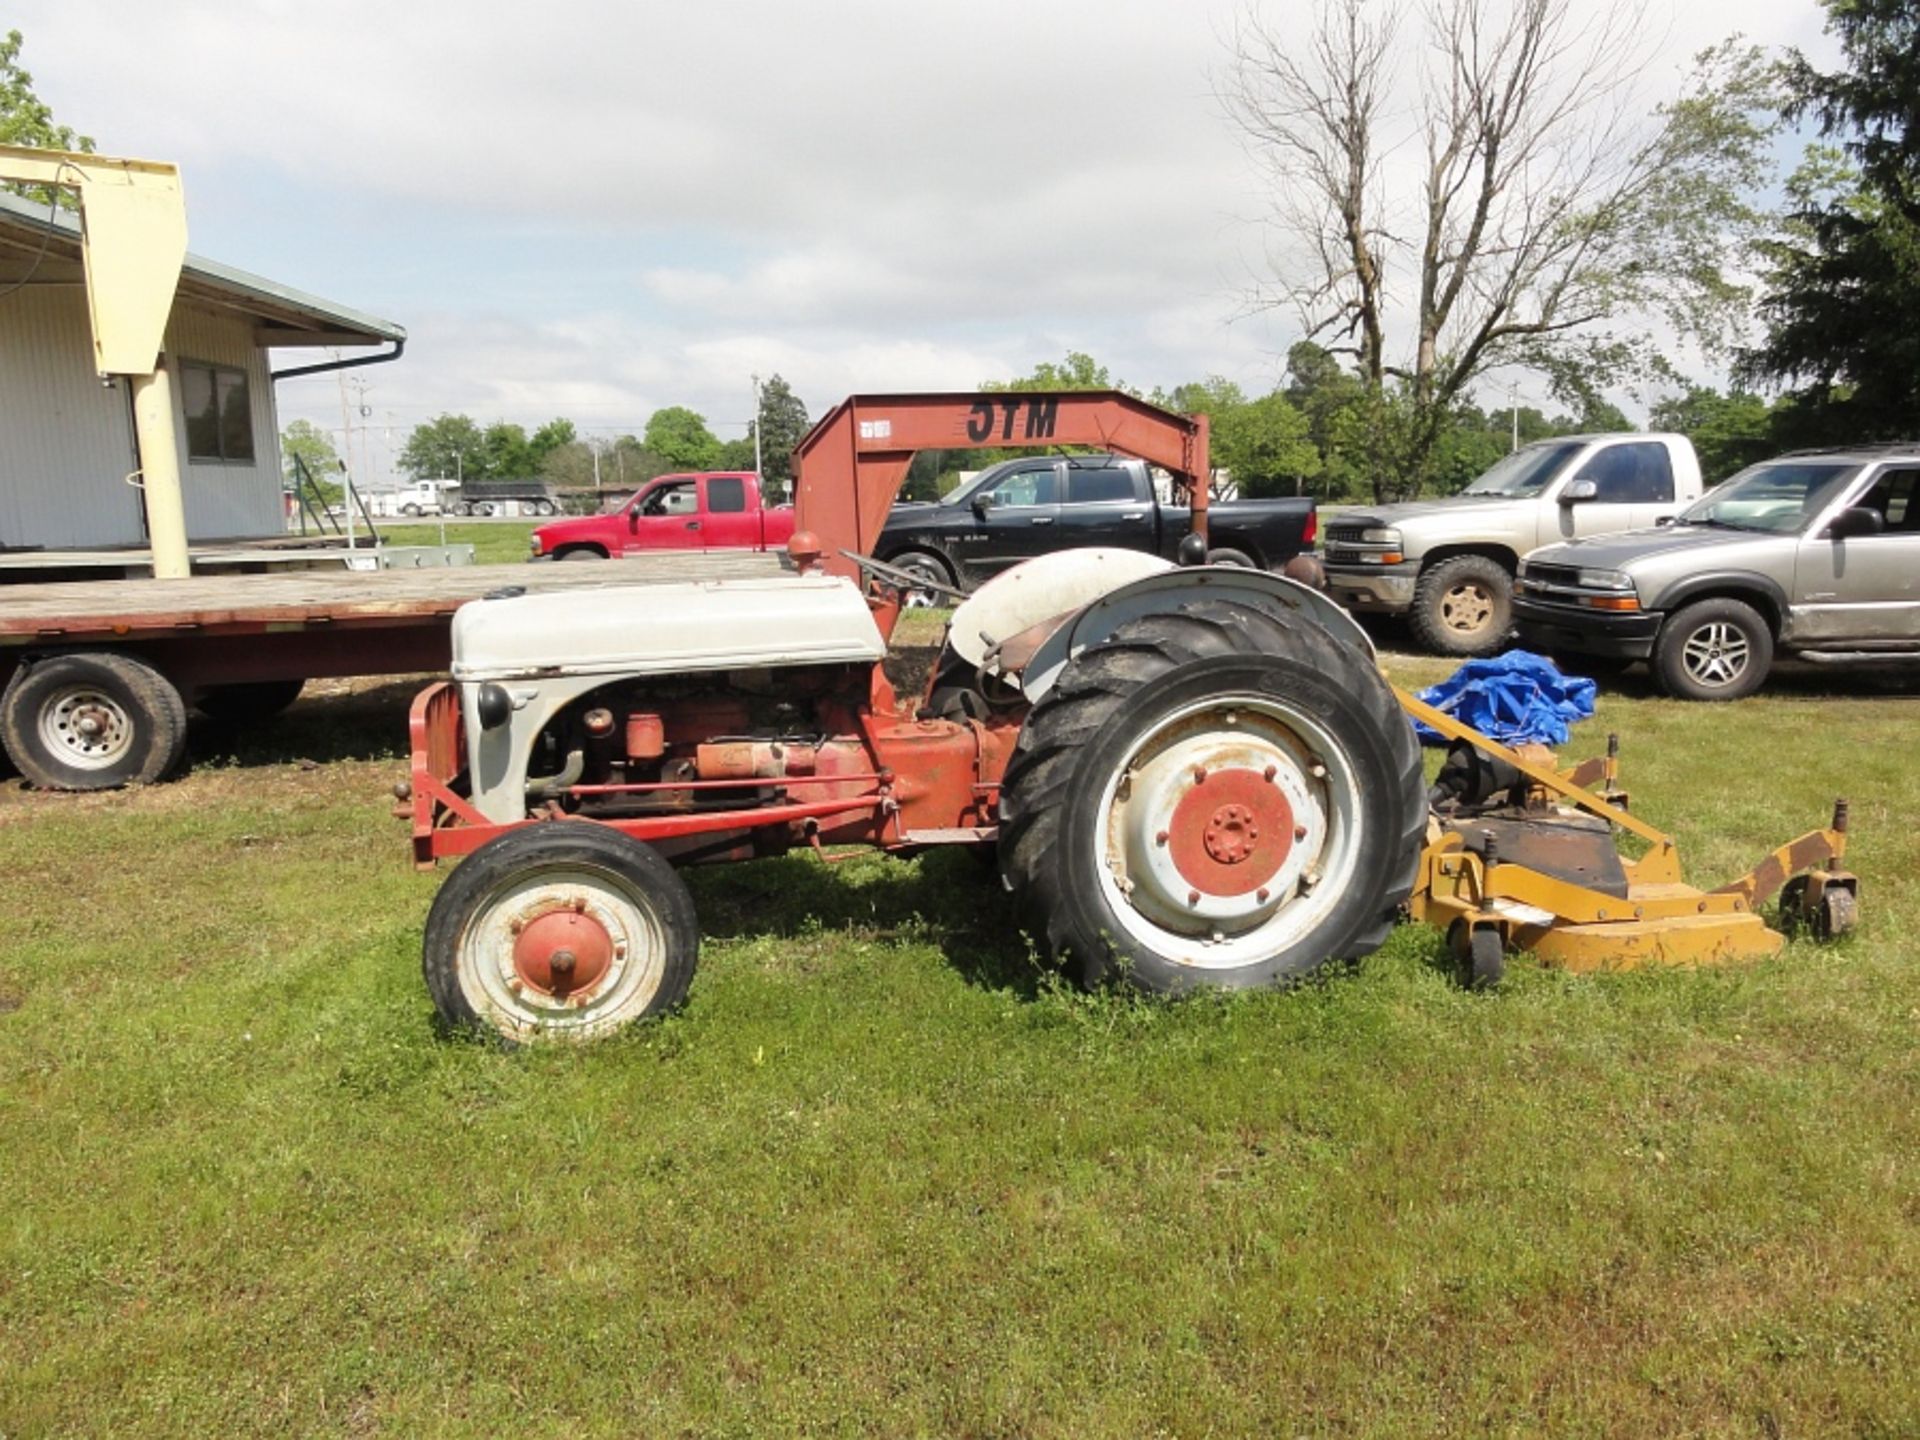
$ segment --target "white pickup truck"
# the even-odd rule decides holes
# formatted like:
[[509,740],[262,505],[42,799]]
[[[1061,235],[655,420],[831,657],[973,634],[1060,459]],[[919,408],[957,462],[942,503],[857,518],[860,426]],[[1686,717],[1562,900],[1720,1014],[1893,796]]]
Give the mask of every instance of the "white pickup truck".
[[1405,614],[1416,638],[1434,653],[1483,656],[1500,650],[1512,630],[1512,584],[1521,558],[1536,547],[1572,539],[1652,527],[1701,497],[1701,470],[1691,443],[1677,434],[1618,433],[1558,437],[1529,444],[1506,457],[1454,497],[1338,512],[1325,522],[1324,558],[1329,593],[1356,613]]

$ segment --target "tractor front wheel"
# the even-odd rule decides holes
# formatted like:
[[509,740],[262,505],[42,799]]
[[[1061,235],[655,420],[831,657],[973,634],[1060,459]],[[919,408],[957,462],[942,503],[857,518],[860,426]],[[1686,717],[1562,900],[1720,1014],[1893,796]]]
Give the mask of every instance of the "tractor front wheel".
[[1116,977],[1152,994],[1268,986],[1302,977],[1329,960],[1359,957],[1382,943],[1412,886],[1427,814],[1419,752],[1408,721],[1367,653],[1289,611],[1193,600],[1174,611],[1133,620],[1078,657],[1029,716],[1006,774],[1001,803],[1001,868],[1036,937],[1087,984]]
[[698,929],[692,899],[679,875],[657,851],[608,827],[584,822],[540,821],[511,830],[482,846],[456,869],[434,901],[426,928],[422,963],[427,986],[441,1018],[454,1030],[492,1031],[511,1045],[550,1040],[591,1041],[683,1003],[697,963]]

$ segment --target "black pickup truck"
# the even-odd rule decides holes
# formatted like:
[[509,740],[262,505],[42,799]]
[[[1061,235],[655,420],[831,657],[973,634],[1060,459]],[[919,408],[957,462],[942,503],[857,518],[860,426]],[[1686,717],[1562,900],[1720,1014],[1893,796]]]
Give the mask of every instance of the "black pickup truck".
[[[1145,461],[1117,455],[1025,456],[990,467],[937,503],[896,503],[874,550],[875,558],[926,576],[935,583],[971,589],[1002,570],[1038,555],[1066,549],[1097,546],[1139,549],[1172,559],[1189,526],[1188,509],[1159,502]],[[1317,523],[1315,501],[1303,497],[1217,502],[1209,505],[1210,562],[1274,569],[1313,549]]]

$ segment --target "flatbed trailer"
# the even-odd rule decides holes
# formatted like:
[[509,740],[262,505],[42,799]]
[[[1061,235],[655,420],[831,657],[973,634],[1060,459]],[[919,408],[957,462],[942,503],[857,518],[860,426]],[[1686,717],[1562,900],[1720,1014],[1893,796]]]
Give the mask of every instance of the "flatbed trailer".
[[449,664],[451,617],[461,605],[497,593],[589,592],[609,586],[709,580],[778,572],[781,557],[747,552],[657,554],[590,566],[513,564],[368,571],[311,571],[9,585],[0,589],[0,748],[24,777],[48,789],[97,790],[162,778],[185,760],[187,706],[235,724],[264,723],[293,702],[306,679],[444,671]]

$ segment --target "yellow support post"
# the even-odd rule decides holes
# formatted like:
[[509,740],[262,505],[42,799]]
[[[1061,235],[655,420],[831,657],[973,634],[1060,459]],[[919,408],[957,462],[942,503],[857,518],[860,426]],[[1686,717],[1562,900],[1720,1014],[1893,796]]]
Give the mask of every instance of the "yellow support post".
[[185,257],[187,237],[184,202],[177,168],[167,163],[0,145],[0,180],[73,189],[79,197],[82,226],[82,254],[97,372],[128,377],[131,386],[142,486],[155,576],[182,579],[190,573],[172,385],[160,353]]

